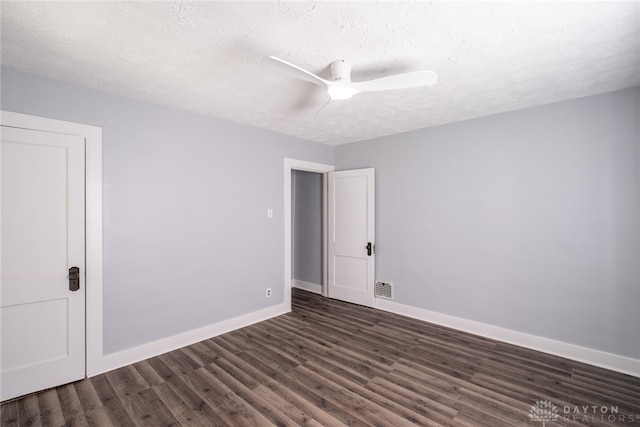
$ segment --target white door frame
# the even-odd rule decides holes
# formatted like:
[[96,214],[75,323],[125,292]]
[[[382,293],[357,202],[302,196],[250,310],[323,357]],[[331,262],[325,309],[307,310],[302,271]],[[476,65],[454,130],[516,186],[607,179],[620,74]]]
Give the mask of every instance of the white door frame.
[[86,376],[92,376],[103,372],[103,282],[102,225],[102,128],[93,126],[0,110],[0,123],[4,126],[64,134],[79,135],[85,138],[85,240],[86,316],[85,332],[86,336]]
[[325,182],[326,178],[326,173],[336,169],[333,165],[317,163],[289,158],[284,158],[284,264],[284,300],[285,306],[291,309],[292,265],[292,235],[291,231],[292,223],[292,200],[291,196],[292,188],[291,176],[293,170],[297,170],[324,174],[323,175],[323,276],[322,282],[323,293],[326,297],[326,236],[326,186]]

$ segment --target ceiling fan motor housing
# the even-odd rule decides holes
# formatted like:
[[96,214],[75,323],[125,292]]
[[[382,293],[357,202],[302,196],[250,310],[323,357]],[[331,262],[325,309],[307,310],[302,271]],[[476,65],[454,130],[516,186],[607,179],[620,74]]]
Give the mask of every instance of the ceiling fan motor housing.
[[333,81],[350,82],[351,67],[350,63],[343,60],[339,60],[332,62],[330,66],[331,68],[332,77]]

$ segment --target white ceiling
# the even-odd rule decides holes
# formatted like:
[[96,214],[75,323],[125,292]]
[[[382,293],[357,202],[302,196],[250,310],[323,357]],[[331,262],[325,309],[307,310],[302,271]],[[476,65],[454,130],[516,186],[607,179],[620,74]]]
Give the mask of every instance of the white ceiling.
[[[640,2],[396,2],[299,2],[277,1],[249,2],[1,2],[2,63],[22,70],[127,97],[188,110],[328,144],[340,144],[512,110],[640,85]],[[313,118],[326,96],[319,87],[277,73],[262,62],[267,55],[274,55],[328,78],[328,65],[339,58],[353,62],[353,81],[424,69],[437,71],[439,84],[426,88],[361,94],[340,103],[338,114]]]

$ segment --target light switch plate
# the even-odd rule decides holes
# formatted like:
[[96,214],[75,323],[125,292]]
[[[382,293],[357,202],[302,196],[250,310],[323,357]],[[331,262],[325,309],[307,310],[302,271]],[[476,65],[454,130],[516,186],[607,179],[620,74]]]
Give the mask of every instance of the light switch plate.
[[272,217],[273,219],[273,209],[267,209],[267,218],[271,219]]

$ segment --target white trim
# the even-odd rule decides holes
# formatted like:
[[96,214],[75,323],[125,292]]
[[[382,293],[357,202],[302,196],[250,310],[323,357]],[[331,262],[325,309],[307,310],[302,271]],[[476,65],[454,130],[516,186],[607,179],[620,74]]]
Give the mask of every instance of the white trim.
[[322,195],[323,210],[322,227],[323,232],[322,237],[323,240],[322,245],[323,254],[322,259],[322,280],[321,293],[324,297],[328,297],[328,173],[323,173],[322,186],[323,186]]
[[279,305],[270,307],[257,311],[226,320],[207,326],[138,346],[104,356],[104,362],[102,366],[102,372],[109,371],[115,369],[171,351],[220,335],[269,319],[290,312],[290,307],[283,303]]
[[92,376],[100,372],[104,357],[103,346],[103,255],[102,248],[103,240],[102,227],[103,223],[102,210],[102,128],[93,128],[93,133],[86,133],[86,170],[85,174],[86,184],[86,272],[86,281],[92,285],[87,286],[86,301],[86,310],[87,376]]
[[86,313],[86,376],[92,376],[99,372],[103,359],[103,316],[102,303],[103,295],[102,270],[103,266],[102,241],[102,128],[93,126],[34,116],[1,110],[0,115],[0,122],[6,126],[56,133],[79,135],[85,138],[85,215],[86,223],[85,258]]
[[308,291],[314,293],[322,295],[324,293],[322,292],[323,288],[322,285],[295,279],[293,279],[292,282],[292,287],[297,288]]
[[[291,176],[292,170],[299,170],[324,174],[335,169],[333,165],[324,164],[288,158],[284,158],[284,298],[284,304],[290,309],[291,305],[292,269],[292,235],[291,231],[292,223],[291,213],[292,207],[291,193],[292,189],[291,180]],[[323,281],[325,280],[324,275],[325,269],[323,265]],[[327,198],[323,197],[323,205]]]
[[483,323],[418,308],[383,299],[376,298],[375,308],[462,331],[504,342],[586,363],[630,375],[640,377],[640,360],[575,345],[511,330]]

